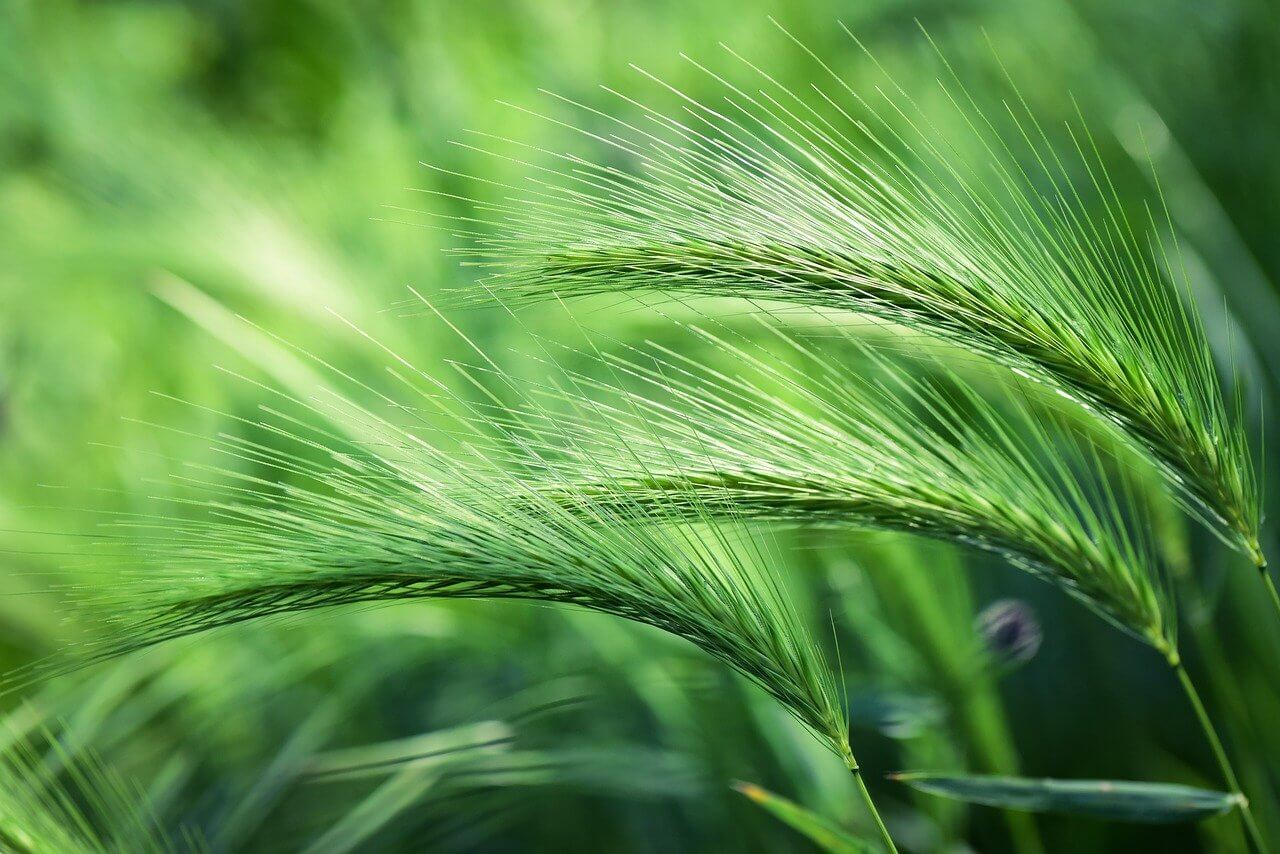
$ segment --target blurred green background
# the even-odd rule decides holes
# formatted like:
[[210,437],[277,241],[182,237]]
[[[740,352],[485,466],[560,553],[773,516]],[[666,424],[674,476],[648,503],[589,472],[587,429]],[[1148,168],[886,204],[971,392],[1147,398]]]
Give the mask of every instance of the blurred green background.
[[[329,312],[340,314],[424,367],[464,352],[440,324],[390,311],[413,287],[429,295],[466,285],[473,275],[443,254],[449,233],[399,224],[395,205],[463,216],[467,206],[414,188],[485,199],[499,191],[450,172],[514,182],[525,170],[449,143],[471,129],[600,157],[562,129],[497,101],[546,109],[538,87],[616,111],[601,83],[629,92],[642,84],[632,62],[697,98],[715,87],[678,54],[717,61],[722,41],[798,90],[814,70],[768,21],[770,13],[855,87],[876,72],[836,22],[845,22],[915,99],[937,100],[939,67],[919,20],[979,99],[1002,97],[1005,70],[1048,125],[1083,113],[1127,199],[1151,199],[1146,157],[1155,164],[1213,342],[1240,368],[1256,430],[1280,388],[1280,11],[1268,0],[921,2],[585,0],[84,2],[6,0],[0,13],[0,566],[0,665],[16,668],[52,653],[69,624],[92,631],[98,615],[70,609],[50,583],[85,579],[45,532],[93,537],[98,511],[140,511],[193,487],[169,477],[182,463],[209,460],[209,437],[254,414],[265,392],[216,370],[217,365],[284,388],[307,379],[270,336],[279,335],[363,379],[380,377],[387,357]],[[734,778],[757,782],[851,827],[863,820],[847,775],[777,707],[684,643],[600,616],[509,603],[464,603],[339,612],[221,632],[5,697],[11,738],[45,721],[72,747],[89,746],[144,791],[162,827],[195,829],[214,850],[671,851],[807,850],[808,843],[728,788]],[[799,603],[821,633],[836,625],[861,759],[894,832],[909,851],[1028,850],[1027,823],[914,795],[880,775],[915,767],[1221,785],[1190,713],[1163,663],[1059,594],[992,559],[888,535],[783,534]],[[1280,835],[1280,640],[1240,559],[1173,516],[1158,534],[1167,557],[1195,574],[1181,608],[1190,650],[1269,835]],[[505,748],[438,772],[336,782],[299,775],[325,751],[419,736],[445,744],[483,742],[497,731]],[[504,311],[469,309],[452,317],[513,374],[537,370],[511,353],[529,330],[555,338],[581,323],[625,340],[664,334],[658,314],[598,307],[572,321],[561,309],[528,311],[521,329]],[[1158,830],[1065,818],[1035,820],[1048,851],[1233,850],[1232,820]],[[1030,601],[1045,629],[1039,657],[1000,681],[975,669],[974,614],[1008,596]]]

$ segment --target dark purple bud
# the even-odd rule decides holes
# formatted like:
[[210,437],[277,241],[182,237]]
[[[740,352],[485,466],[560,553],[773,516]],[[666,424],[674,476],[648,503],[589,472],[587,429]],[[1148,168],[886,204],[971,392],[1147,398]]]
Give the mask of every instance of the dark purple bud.
[[976,625],[988,653],[997,664],[1003,667],[1012,667],[1021,665],[1035,656],[1042,641],[1041,628],[1033,610],[1026,603],[1019,600],[1007,599],[994,602],[978,615]]

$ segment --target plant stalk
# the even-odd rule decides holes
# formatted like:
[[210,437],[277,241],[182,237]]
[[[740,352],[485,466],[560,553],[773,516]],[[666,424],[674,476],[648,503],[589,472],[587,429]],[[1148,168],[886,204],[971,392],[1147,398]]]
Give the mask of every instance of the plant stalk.
[[1269,592],[1278,617],[1280,615],[1280,595],[1270,574],[1266,565],[1264,564],[1257,567]]
[[1240,816],[1252,849],[1260,854],[1269,854],[1269,850],[1258,827],[1248,800],[1241,790],[1234,770],[1215,728],[1185,667],[1175,652],[1170,657],[1170,662],[1174,669],[1193,708],[1227,785],[1231,792],[1240,799]]
[[858,764],[851,752],[846,752],[844,759],[857,784],[859,792],[866,807],[875,824],[884,845],[889,854],[897,854],[897,849],[888,830],[875,806]]
[[[1201,593],[1189,577],[1183,576],[1180,597],[1191,604],[1187,622],[1194,635],[1199,660],[1207,677],[1207,694],[1212,698],[1217,697],[1219,711],[1218,719],[1226,731],[1234,734],[1237,744],[1257,736],[1257,724],[1251,714],[1241,687],[1230,675],[1231,664],[1218,637],[1207,622],[1208,618]],[[1274,793],[1265,761],[1249,753],[1237,754],[1235,764],[1243,789],[1257,796],[1261,793]],[[1255,817],[1265,830],[1268,825],[1266,812],[1270,812],[1271,826],[1275,826],[1276,815],[1273,806],[1254,801]]]

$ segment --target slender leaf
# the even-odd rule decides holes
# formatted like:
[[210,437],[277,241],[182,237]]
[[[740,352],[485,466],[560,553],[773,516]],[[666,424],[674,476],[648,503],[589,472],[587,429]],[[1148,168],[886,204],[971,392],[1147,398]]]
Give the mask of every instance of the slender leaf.
[[878,850],[871,844],[852,835],[828,820],[791,801],[751,783],[738,781],[733,784],[735,789],[788,825],[814,842],[824,850],[838,854],[867,854]]
[[922,773],[907,773],[892,776],[920,791],[944,797],[990,806],[1034,812],[1049,812],[1144,823],[1172,823],[1197,821],[1223,814],[1240,804],[1240,795],[1173,784],[1118,781],[1034,779],[1005,777],[951,776]]

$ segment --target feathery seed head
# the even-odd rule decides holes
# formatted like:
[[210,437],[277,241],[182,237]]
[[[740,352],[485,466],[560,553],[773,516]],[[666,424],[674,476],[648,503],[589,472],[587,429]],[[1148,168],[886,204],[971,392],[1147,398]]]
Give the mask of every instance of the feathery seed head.
[[[1079,156],[1074,177],[1034,118],[1010,112],[1001,134],[955,78],[946,95],[992,165],[982,170],[958,162],[930,116],[899,92],[877,89],[881,102],[870,103],[810,53],[822,81],[807,96],[789,91],[763,71],[730,50],[743,75],[759,88],[740,85],[699,65],[724,92],[723,103],[702,103],[653,81],[678,98],[683,112],[667,114],[623,95],[623,109],[643,116],[637,123],[570,103],[606,132],[582,131],[588,142],[635,165],[633,172],[566,153],[557,168],[532,164],[529,185],[511,188],[510,202],[482,205],[461,235],[468,242],[457,251],[488,273],[480,299],[520,300],[645,292],[789,302],[867,315],[949,340],[1039,382],[1099,417],[1157,464],[1187,509],[1260,565],[1258,486],[1240,420],[1229,413],[1201,322],[1177,290],[1182,277],[1162,246],[1148,247],[1143,228],[1127,219],[1089,136],[1071,135]],[[1015,152],[1007,137],[1024,141],[1026,149]],[[1010,165],[1021,154],[1031,165]]]

